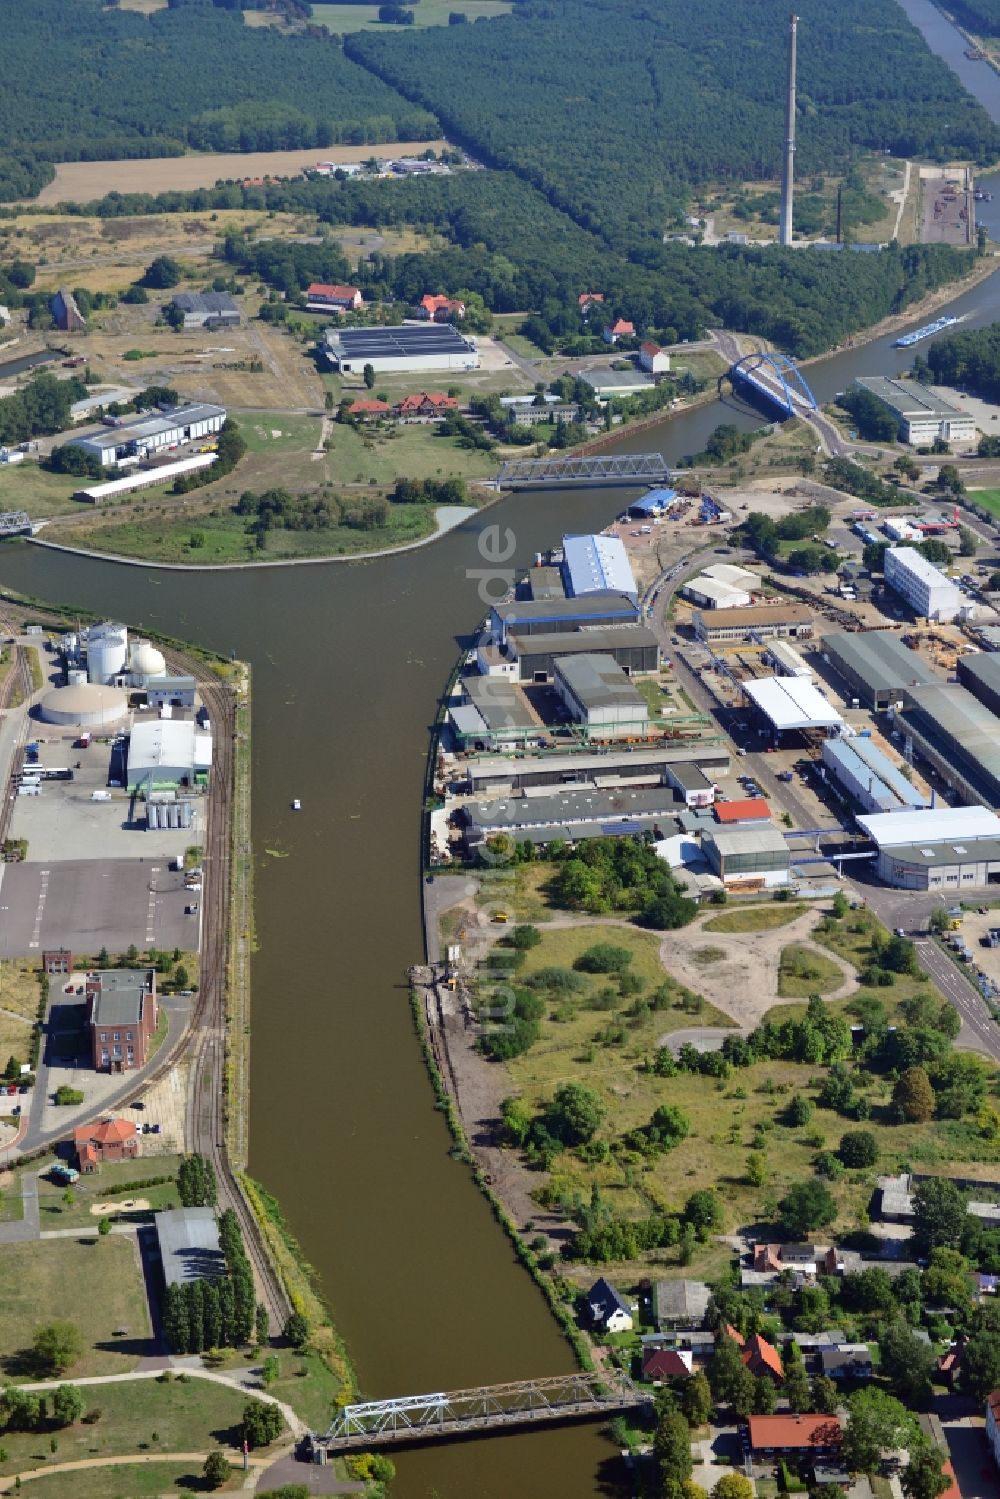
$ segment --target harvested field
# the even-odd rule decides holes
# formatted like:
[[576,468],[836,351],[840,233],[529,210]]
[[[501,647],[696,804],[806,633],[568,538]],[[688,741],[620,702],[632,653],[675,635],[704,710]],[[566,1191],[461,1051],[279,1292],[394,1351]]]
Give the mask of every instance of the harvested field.
[[382,145],[336,146],[304,150],[246,153],[210,153],[173,157],[113,161],[57,163],[55,179],[42,190],[35,202],[42,206],[65,202],[88,202],[114,191],[125,193],[153,193],[213,186],[217,181],[269,176],[294,176],[320,161],[359,162],[378,154],[384,156],[418,155],[428,149],[440,150],[448,143],[441,140],[387,143]]

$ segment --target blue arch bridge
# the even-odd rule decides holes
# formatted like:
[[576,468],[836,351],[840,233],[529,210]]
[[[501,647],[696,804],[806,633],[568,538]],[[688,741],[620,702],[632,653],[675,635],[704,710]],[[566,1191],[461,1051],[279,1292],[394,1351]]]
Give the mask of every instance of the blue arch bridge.
[[609,1370],[564,1375],[427,1395],[407,1396],[346,1406],[338,1410],[326,1434],[313,1433],[305,1440],[310,1459],[321,1464],[340,1453],[392,1444],[408,1444],[418,1440],[443,1440],[468,1434],[507,1431],[515,1427],[574,1419],[597,1418],[645,1404],[648,1397],[621,1371]]
[[797,365],[791,357],[779,352],[749,354],[731,366],[727,374],[734,391],[745,396],[770,414],[776,414],[783,419],[818,410],[818,403]]

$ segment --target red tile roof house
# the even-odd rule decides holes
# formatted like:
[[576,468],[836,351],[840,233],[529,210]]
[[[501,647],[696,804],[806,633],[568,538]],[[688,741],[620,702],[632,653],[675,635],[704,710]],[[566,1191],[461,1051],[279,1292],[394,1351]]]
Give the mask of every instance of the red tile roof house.
[[449,322],[454,318],[461,319],[465,317],[466,307],[464,302],[441,295],[428,295],[422,297],[419,305],[422,315],[434,321],[443,322]]
[[360,290],[355,287],[337,284],[311,283],[306,290],[307,308],[319,310],[334,310],[340,312],[360,309],[364,305]]
[[604,304],[604,294],[585,292],[578,295],[578,306],[583,312],[592,304]]
[[783,1381],[784,1376],[783,1367],[780,1356],[774,1346],[757,1333],[747,1340],[741,1356],[743,1364],[757,1377],[768,1375],[779,1382]]
[[788,1454],[798,1456],[831,1456],[839,1453],[843,1435],[842,1425],[836,1416],[791,1414],[787,1415],[750,1416],[746,1422],[750,1448],[755,1457],[781,1456]]
[[353,402],[347,407],[347,415],[363,421],[376,420],[391,413],[392,408],[389,403],[376,399],[361,399]]
[[458,408],[458,400],[441,392],[421,392],[406,397],[394,407],[395,414],[402,417],[440,417]]
[[140,1148],[135,1124],[126,1120],[110,1118],[95,1124],[74,1129],[74,1144],[80,1172],[85,1174],[93,1172],[101,1163],[135,1159]]
[[632,322],[618,317],[613,324],[605,326],[602,336],[607,343],[615,345],[621,337],[635,337],[635,329]]
[[693,1358],[690,1351],[682,1352],[665,1348],[651,1348],[644,1353],[642,1364],[642,1378],[653,1383],[669,1379],[690,1377],[693,1371]]

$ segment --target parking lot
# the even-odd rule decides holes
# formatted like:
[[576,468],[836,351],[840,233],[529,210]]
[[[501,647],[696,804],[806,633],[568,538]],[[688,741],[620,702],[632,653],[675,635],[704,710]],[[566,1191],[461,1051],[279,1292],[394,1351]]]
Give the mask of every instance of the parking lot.
[[[144,806],[140,801],[134,808],[126,792],[109,785],[109,781],[124,779],[123,751],[110,740],[95,738],[86,749],[79,746],[76,734],[44,724],[36,735],[39,767],[72,770],[73,780],[43,780],[36,795],[20,795],[16,798],[10,836],[28,840],[28,859],[34,864],[101,859],[168,863],[170,858],[203,841],[203,806],[196,801],[195,827],[188,829],[146,831]],[[95,791],[109,800],[93,800]]]
[[[0,865],[0,957],[36,955],[46,948],[66,947],[75,953],[95,956],[103,946],[112,954],[125,952],[132,943],[139,949],[151,946],[168,950],[200,947],[200,898],[184,888],[182,873],[171,871],[166,860],[152,856],[142,859],[86,859]],[[185,916],[185,906],[197,902],[199,911]]]

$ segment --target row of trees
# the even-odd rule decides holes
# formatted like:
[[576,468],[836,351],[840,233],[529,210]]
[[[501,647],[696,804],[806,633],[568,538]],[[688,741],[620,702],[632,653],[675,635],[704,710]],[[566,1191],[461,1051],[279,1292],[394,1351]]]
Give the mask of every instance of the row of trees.
[[225,1262],[225,1273],[217,1279],[205,1278],[167,1286],[163,1310],[164,1329],[171,1350],[176,1353],[199,1353],[211,1348],[242,1345],[250,1341],[255,1330],[256,1306],[252,1273],[234,1211],[227,1207],[219,1217],[219,1239]]
[[183,1157],[178,1168],[176,1181],[181,1205],[186,1208],[193,1207],[215,1206],[217,1201],[217,1186],[215,1174],[211,1165],[201,1153],[194,1153]]

